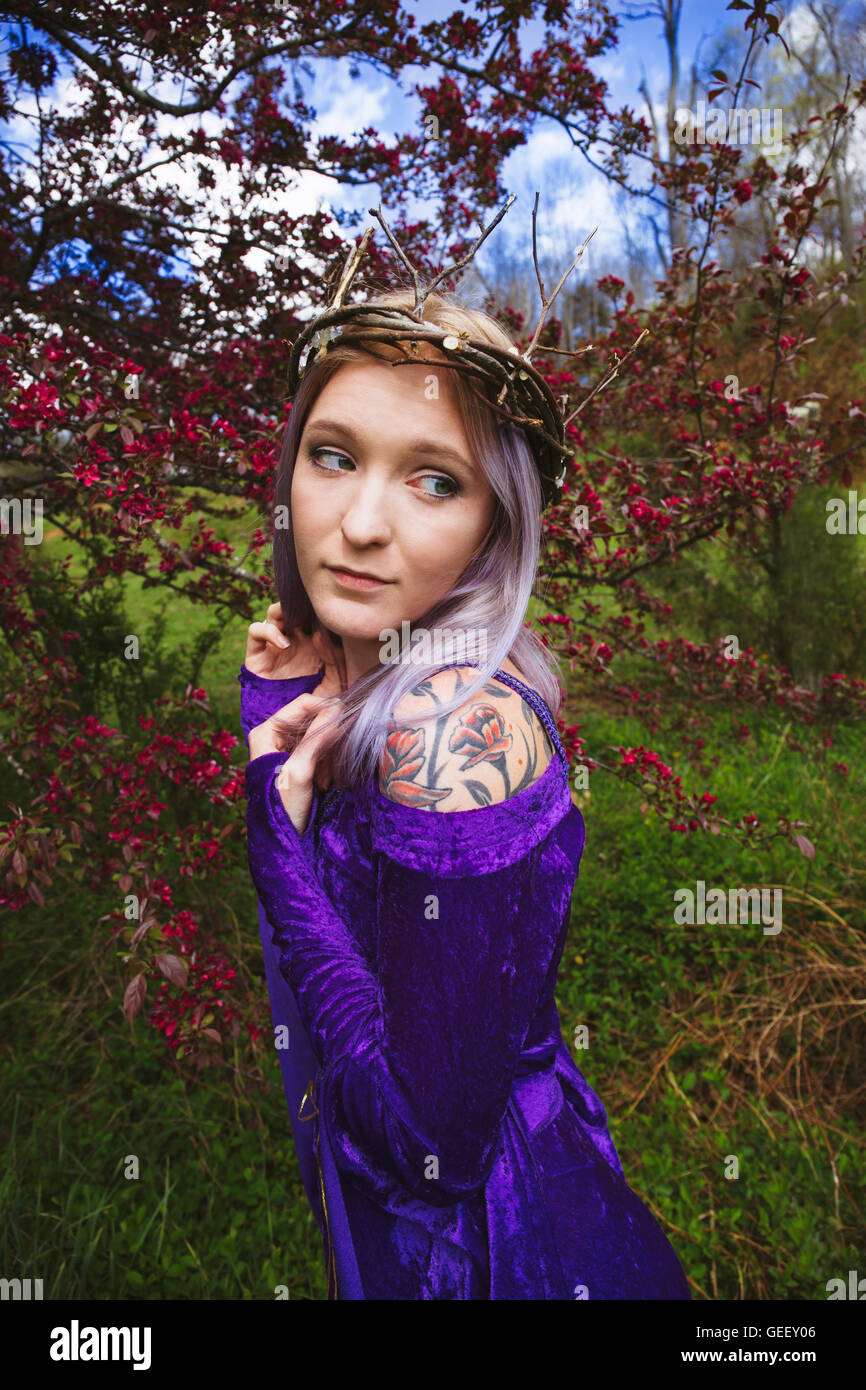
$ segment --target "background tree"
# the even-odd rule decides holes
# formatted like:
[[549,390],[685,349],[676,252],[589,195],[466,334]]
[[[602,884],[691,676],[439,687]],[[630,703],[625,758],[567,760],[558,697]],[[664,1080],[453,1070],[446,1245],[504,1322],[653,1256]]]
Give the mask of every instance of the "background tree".
[[[725,143],[666,163],[630,109],[613,112],[591,64],[616,44],[617,22],[602,4],[576,18],[567,4],[487,6],[420,25],[396,4],[355,8],[331,1],[284,11],[166,6],[154,17],[109,4],[83,16],[75,6],[8,6],[2,103],[11,136],[3,143],[4,241],[1,463],[6,491],[18,502],[41,500],[83,568],[46,564],[15,526],[0,548],[5,665],[3,801],[12,809],[0,843],[4,903],[14,909],[84,884],[105,892],[106,919],[127,963],[126,1012],[134,1018],[150,981],[165,977],[149,1015],[175,1045],[199,1056],[243,1020],[218,922],[202,930],[201,882],[237,856],[242,785],[236,735],[215,723],[197,673],[227,624],[248,622],[272,589],[265,562],[275,454],[287,413],[281,384],[286,344],[319,288],[341,268],[345,249],[324,215],[286,212],[298,172],[315,168],[347,186],[379,186],[384,203],[404,214],[410,194],[437,199],[437,217],[396,223],[401,242],[423,270],[468,247],[487,209],[501,201],[500,162],[542,119],[557,122],[588,167],[603,170],[622,197],[661,199],[686,228],[652,299],[640,305],[617,273],[575,288],[546,324],[537,360],[569,404],[574,459],[548,523],[536,618],[581,685],[592,686],[663,734],[666,709],[700,741],[701,721],[721,703],[735,711],[776,709],[797,728],[802,756],[824,759],[838,721],[862,715],[865,684],[854,674],[808,668],[809,685],[793,670],[794,650],[776,647],[782,666],[761,666],[749,642],[737,656],[723,631],[701,643],[678,629],[654,578],[723,533],[772,578],[779,566],[781,520],[804,485],[850,485],[850,460],[863,445],[863,414],[854,398],[816,427],[790,413],[813,305],[830,315],[854,289],[861,261],[822,282],[804,262],[804,249],[825,207],[830,166],[864,96],[862,86],[792,136],[784,175]],[[412,87],[427,122],[387,143],[369,128],[350,140],[316,133],[296,76],[308,59],[345,59],[397,80],[410,67],[430,74]],[[654,749],[622,747],[613,761],[586,747],[574,724],[563,732],[578,764],[629,780],[678,833],[715,833],[758,846],[777,837],[811,854],[792,803],[764,828],[753,813],[726,818],[708,788],[685,787]],[[160,651],[160,631],[132,632],[112,597],[131,583],[204,606],[214,619],[180,664]],[[737,280],[720,267],[718,249],[753,198],[765,199],[770,234],[762,258]],[[765,4],[735,0],[747,23],[748,48],[729,96],[739,102],[753,52],[774,29]],[[732,396],[724,389],[735,327],[763,367]],[[524,346],[534,326],[526,308],[499,301],[499,284],[489,299]],[[401,272],[380,240],[368,260],[368,284],[387,283]],[[253,503],[261,511],[241,553],[220,533]],[[541,17],[544,42],[524,56],[519,26]],[[592,353],[569,358],[582,324],[596,324]],[[141,645],[151,660],[133,684],[127,675]]]

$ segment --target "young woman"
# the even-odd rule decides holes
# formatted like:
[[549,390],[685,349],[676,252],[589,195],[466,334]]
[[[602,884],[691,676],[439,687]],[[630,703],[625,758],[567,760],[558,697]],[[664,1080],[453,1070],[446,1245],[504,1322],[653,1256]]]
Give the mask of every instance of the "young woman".
[[[275,1033],[303,1181],[323,1235],[331,1299],[686,1299],[689,1288],[673,1249],[653,1216],[626,1184],[600,1100],[581,1075],[562,1036],[554,995],[585,835],[554,718],[562,697],[552,655],[524,624],[541,546],[542,485],[528,437],[489,406],[434,342],[413,343],[411,357],[381,339],[367,346],[335,343],[309,366],[295,395],[275,483],[275,574],[279,600],[250,630],[241,680],[243,726],[251,752],[246,774],[249,865],[260,898],[260,925]],[[426,325],[513,354],[511,342],[493,319],[450,298],[432,294],[423,305]],[[412,308],[413,295],[397,291],[368,303]]]

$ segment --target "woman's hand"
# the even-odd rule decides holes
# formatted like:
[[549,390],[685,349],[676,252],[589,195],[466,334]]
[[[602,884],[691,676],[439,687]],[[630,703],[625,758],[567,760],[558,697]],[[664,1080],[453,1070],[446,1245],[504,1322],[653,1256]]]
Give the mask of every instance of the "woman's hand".
[[[313,796],[313,781],[322,791],[331,783],[331,758],[322,754],[323,730],[339,716],[339,701],[323,708],[330,696],[316,693],[304,693],[283,707],[262,724],[252,729],[249,736],[250,761],[267,753],[294,746],[289,758],[280,769],[277,785],[284,808],[298,833],[303,833],[307,825]],[[300,729],[312,712],[316,713],[301,738],[296,741]]]
[[323,682],[329,681],[329,690],[336,679],[336,693],[347,686],[344,654],[318,629],[310,638],[297,628],[285,633],[281,604],[277,602],[269,606],[266,620],[249,624],[244,664],[251,672],[268,679],[287,679],[315,673],[324,660],[326,670]]
[[[322,729],[340,714],[338,704],[321,709],[327,700],[341,695],[347,684],[345,659],[341,650],[333,645],[323,631],[317,629],[311,638],[300,635],[306,657],[301,674],[307,674],[324,664],[325,672],[315,692],[304,693],[284,706],[266,721],[250,730],[248,744],[251,760],[270,752],[292,750],[289,760],[281,769],[278,787],[285,810],[300,834],[306,828],[313,795],[313,780],[322,791],[330,786],[332,778],[331,755],[321,751]],[[279,643],[282,638],[280,604],[269,607],[268,622],[250,625],[247,664],[250,670],[249,655],[266,668],[255,672],[272,678],[285,678],[285,662],[292,658]],[[301,738],[300,731],[314,711],[319,711]]]

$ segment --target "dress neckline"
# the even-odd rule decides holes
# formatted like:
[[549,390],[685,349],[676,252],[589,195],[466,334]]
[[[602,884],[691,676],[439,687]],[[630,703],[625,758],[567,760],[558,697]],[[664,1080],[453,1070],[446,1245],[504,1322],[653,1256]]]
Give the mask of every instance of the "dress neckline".
[[434,873],[487,875],[524,857],[530,845],[541,846],[555,830],[559,836],[558,845],[573,866],[576,874],[586,835],[582,814],[572,799],[567,776],[557,768],[554,757],[538,780],[502,801],[463,810],[433,812],[428,808],[395,802],[382,792],[375,777],[368,780],[360,791],[361,817],[369,823],[372,847],[411,868]]

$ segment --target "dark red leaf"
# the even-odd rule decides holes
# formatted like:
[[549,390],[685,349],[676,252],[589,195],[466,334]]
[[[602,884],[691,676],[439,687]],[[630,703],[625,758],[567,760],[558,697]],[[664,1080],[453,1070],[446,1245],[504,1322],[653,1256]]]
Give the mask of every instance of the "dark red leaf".
[[128,984],[124,994],[123,1011],[131,1025],[142,1006],[146,994],[147,982],[144,973],[140,971]]
[[156,958],[156,964],[160,971],[172,983],[181,987],[186,984],[187,976],[187,964],[180,958],[170,953],[159,953]]

